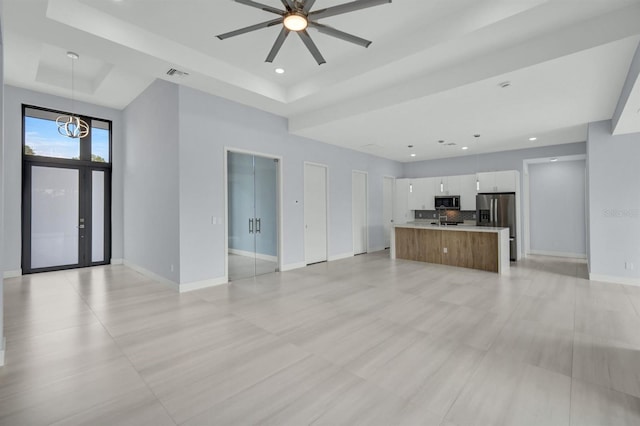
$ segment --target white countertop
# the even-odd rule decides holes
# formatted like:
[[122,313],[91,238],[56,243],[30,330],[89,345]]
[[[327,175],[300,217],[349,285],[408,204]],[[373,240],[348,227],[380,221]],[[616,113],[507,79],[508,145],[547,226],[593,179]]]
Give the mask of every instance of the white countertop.
[[509,228],[495,227],[489,227],[469,225],[446,225],[442,226],[438,225],[433,225],[429,222],[411,222],[404,224],[397,224],[393,227],[400,228],[411,228],[415,229],[419,228],[424,229],[433,229],[449,231],[462,231],[485,232],[499,233],[499,232],[504,230],[509,231]]

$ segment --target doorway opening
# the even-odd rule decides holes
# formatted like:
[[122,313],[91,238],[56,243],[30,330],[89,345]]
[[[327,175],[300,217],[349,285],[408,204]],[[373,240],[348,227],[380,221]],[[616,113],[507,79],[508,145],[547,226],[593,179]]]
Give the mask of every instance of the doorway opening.
[[227,275],[229,282],[279,271],[280,267],[280,159],[251,153],[226,150],[227,200]]
[[23,124],[22,141],[23,145],[22,222],[22,271],[26,274],[109,264],[111,256],[111,143],[112,125],[111,121],[84,116],[80,117],[90,126],[86,138],[70,138],[59,133],[56,118],[67,113],[23,104],[22,111]]

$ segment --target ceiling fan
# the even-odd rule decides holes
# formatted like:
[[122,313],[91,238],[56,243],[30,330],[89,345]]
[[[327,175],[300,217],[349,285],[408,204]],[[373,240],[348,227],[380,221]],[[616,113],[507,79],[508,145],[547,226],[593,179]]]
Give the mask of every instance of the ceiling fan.
[[282,10],[250,0],[235,0],[235,2],[260,9],[278,15],[278,18],[240,29],[222,34],[216,36],[221,40],[257,30],[283,24],[282,29],[265,61],[272,63],[290,32],[296,32],[319,65],[327,63],[306,30],[309,26],[322,33],[331,36],[365,47],[370,46],[372,42],[317,22],[316,20],[392,2],[392,0],[356,0],[351,2],[322,9],[311,11],[316,0],[280,0],[286,10]]

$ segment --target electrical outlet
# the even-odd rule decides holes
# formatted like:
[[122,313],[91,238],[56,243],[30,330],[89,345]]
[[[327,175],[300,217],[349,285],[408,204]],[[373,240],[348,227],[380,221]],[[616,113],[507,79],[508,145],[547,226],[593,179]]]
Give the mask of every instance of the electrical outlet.
[[448,253],[448,249],[446,247],[444,248],[443,249],[443,253],[446,253],[444,254]]
[[625,264],[625,269],[630,270],[634,270],[634,264],[628,261],[626,261]]
[[174,266],[172,263],[170,266],[170,271],[173,272],[174,272]]

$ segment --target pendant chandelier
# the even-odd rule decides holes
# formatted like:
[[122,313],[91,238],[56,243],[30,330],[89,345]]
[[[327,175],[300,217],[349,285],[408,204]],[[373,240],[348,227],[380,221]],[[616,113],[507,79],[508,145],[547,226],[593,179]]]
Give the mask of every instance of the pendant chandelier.
[[71,138],[83,138],[89,135],[89,127],[87,123],[78,116],[74,116],[73,112],[74,106],[74,64],[75,60],[79,59],[79,55],[77,53],[69,51],[67,55],[71,60],[71,113],[68,115],[62,115],[56,118],[56,123],[58,128],[58,132],[62,135]]

